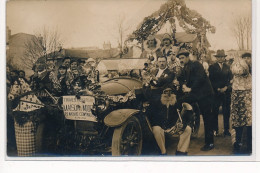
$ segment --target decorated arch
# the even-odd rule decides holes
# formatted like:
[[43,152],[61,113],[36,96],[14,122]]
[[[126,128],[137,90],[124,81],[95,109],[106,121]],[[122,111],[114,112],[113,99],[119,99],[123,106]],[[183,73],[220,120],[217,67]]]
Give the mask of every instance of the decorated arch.
[[[141,45],[145,39],[146,40],[149,35],[155,35],[165,25],[168,20],[170,24],[172,31],[172,37],[175,38],[176,30],[176,20],[178,20],[180,27],[188,34],[196,34],[199,41],[198,40],[195,50],[193,46],[192,53],[200,57],[201,54],[208,52],[208,43],[206,37],[207,32],[215,33],[215,27],[210,24],[210,22],[203,18],[197,11],[189,9],[186,5],[185,0],[169,0],[161,6],[159,10],[156,11],[149,16],[144,18],[142,22],[138,26],[136,30],[128,37],[127,41],[136,39]],[[188,44],[187,46],[188,50],[189,48]]]

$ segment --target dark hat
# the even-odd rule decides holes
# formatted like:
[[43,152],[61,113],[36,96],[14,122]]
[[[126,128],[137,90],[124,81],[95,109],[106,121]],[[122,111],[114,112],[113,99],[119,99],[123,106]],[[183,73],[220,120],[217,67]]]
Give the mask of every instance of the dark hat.
[[163,90],[163,94],[166,94],[167,92],[171,92],[172,94],[173,90],[171,88],[167,88]]
[[61,65],[61,67],[60,65],[58,69],[67,69],[67,67],[63,65]]
[[178,53],[176,57],[179,57],[181,55],[185,55],[186,57],[189,56],[190,52],[185,49],[181,49]]
[[162,40],[166,40],[167,39],[171,41],[172,41],[172,37],[167,33],[166,32],[163,36]]
[[85,63],[85,60],[81,59],[78,59],[78,63]]
[[69,57],[65,57],[62,59],[62,63],[63,62],[67,59],[71,60],[71,58]]
[[226,57],[228,55],[226,55],[224,50],[223,49],[221,50],[217,50],[217,54],[213,56],[218,57]]
[[242,54],[242,58],[249,57],[251,57],[251,53],[245,52],[247,53]]
[[76,62],[78,63],[78,61],[74,59],[73,58],[70,62],[71,65],[73,63]]
[[171,88],[167,88],[162,91],[172,91],[172,89]]

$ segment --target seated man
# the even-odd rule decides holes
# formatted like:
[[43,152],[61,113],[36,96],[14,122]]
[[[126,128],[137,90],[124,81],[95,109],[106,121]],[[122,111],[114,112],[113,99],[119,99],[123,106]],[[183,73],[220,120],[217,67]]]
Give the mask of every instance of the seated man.
[[149,114],[152,127],[152,131],[159,147],[162,155],[166,155],[165,140],[165,133],[176,136],[179,135],[179,142],[177,146],[176,155],[187,155],[188,150],[190,142],[191,131],[190,122],[191,122],[193,113],[192,108],[189,104],[185,103],[183,105],[183,109],[181,114],[177,113],[176,99],[176,95],[174,94],[172,89],[168,88],[162,92],[160,99],[160,103],[156,100],[151,101]]

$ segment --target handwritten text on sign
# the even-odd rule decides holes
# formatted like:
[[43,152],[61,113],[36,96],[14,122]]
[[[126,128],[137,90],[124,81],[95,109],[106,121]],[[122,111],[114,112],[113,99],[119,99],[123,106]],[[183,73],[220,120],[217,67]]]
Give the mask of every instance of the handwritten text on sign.
[[94,97],[88,96],[81,96],[80,99],[78,99],[74,96],[63,96],[63,111],[66,118],[66,119],[75,120],[81,120],[92,121],[96,121],[96,117],[92,115],[91,109],[95,101]]

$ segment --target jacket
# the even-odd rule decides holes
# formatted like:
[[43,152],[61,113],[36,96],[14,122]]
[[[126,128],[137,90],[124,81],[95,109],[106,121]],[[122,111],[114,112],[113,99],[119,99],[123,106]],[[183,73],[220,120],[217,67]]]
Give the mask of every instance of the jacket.
[[[151,80],[151,85],[157,87],[163,87],[161,88],[171,87],[172,81],[174,80],[175,76],[175,74],[167,68],[166,68],[158,79],[159,80],[154,81],[156,80]],[[156,76],[159,71],[159,69],[157,69],[151,72],[152,74],[152,75]]]
[[233,77],[233,76],[229,66],[225,63],[223,63],[223,65],[222,70],[220,67],[218,63],[213,63],[215,64],[210,65],[209,70],[209,78],[211,82],[213,89],[216,94],[218,93],[217,89],[219,88],[223,88],[223,87],[227,86],[228,88],[226,92],[230,92],[232,88],[230,80],[231,81]]
[[189,61],[184,67],[182,71],[180,76],[178,77],[178,81],[179,81],[181,85],[186,84],[187,87],[191,88],[191,92],[189,94],[191,95],[198,100],[202,99],[208,96],[210,96],[209,97],[214,95],[214,92],[210,81],[202,65],[197,61]]

